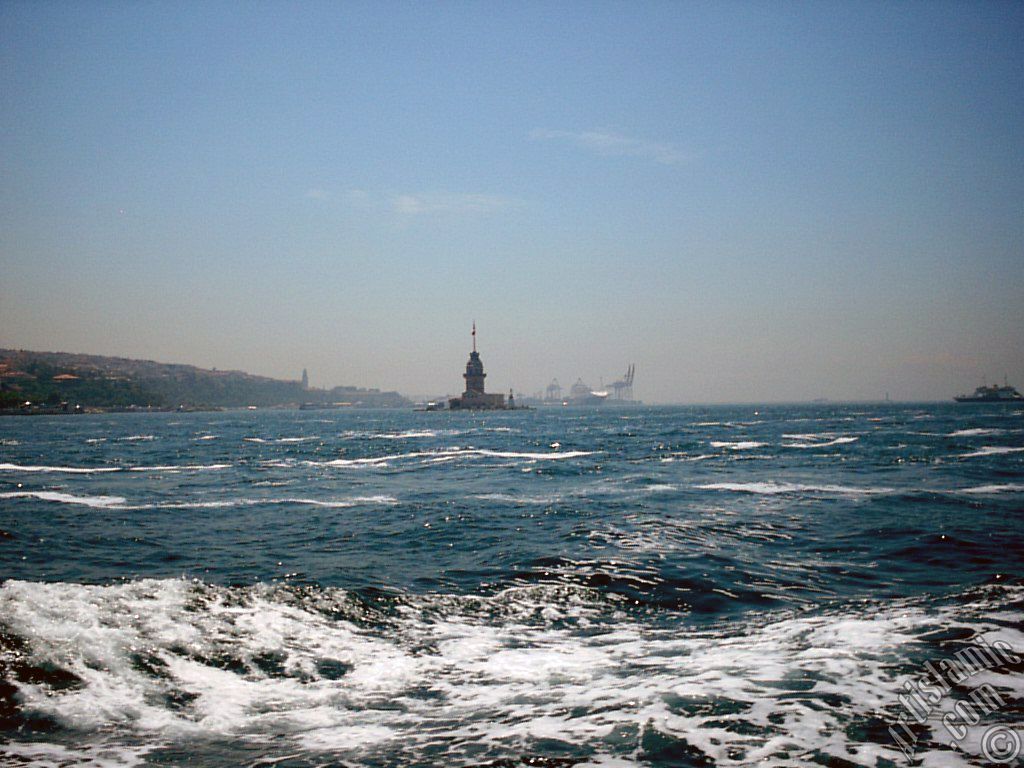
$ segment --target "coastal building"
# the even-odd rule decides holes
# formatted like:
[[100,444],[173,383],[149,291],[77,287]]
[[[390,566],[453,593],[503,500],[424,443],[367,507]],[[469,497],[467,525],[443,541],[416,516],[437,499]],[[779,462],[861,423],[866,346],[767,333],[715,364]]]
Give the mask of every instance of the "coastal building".
[[449,410],[507,410],[514,406],[506,403],[505,396],[501,394],[489,394],[485,392],[484,381],[486,377],[481,359],[476,347],[476,330],[474,321],[472,333],[473,347],[463,375],[465,382],[465,390],[461,397],[451,398],[449,402]]

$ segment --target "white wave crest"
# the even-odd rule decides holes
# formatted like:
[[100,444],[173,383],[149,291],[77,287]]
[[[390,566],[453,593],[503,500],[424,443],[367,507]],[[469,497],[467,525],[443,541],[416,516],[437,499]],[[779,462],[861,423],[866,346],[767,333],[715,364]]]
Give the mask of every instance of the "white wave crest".
[[398,499],[392,496],[381,494],[370,496],[360,496],[343,499],[331,500],[327,500],[303,498],[293,498],[285,499],[274,503],[291,504],[304,504],[313,506],[334,507],[350,507],[370,504],[389,505],[393,505],[398,503]]
[[1024,491],[1024,485],[1011,483],[1003,484],[994,484],[945,490],[922,488],[906,488],[899,490],[888,487],[863,487],[823,484],[819,485],[809,484],[773,482],[752,482],[748,483],[716,483],[697,485],[693,487],[704,490],[712,490],[763,495],[794,494],[808,494],[863,495],[883,495],[901,492],[910,492],[945,495],[983,495],[1007,493],[1018,493]]
[[951,432],[946,436],[953,437],[978,436],[988,436],[992,435],[1005,434],[1006,430],[1002,429],[988,428],[971,428],[967,429],[962,429]]
[[106,509],[140,510],[155,509],[215,509],[267,505],[304,505],[331,508],[346,508],[369,505],[393,505],[399,503],[395,497],[384,494],[323,499],[299,497],[277,498],[241,498],[145,503],[128,503],[127,499],[120,496],[98,495],[93,496],[77,495],[54,491],[14,491],[0,493],[0,499],[34,498],[44,501]]
[[406,439],[429,438],[438,436],[438,432],[433,430],[410,430],[404,432],[378,433],[370,436],[375,439]]
[[834,494],[843,495],[869,495],[894,493],[894,489],[885,487],[856,487],[826,484],[819,485],[792,483],[768,482],[751,482],[747,483],[715,483],[695,485],[695,489],[714,490],[765,495],[808,493]]
[[1004,484],[992,484],[958,489],[955,493],[966,494],[977,494],[982,495],[1008,493],[1020,493],[1024,492],[1024,484],[1014,483],[1008,483]]
[[853,436],[843,436],[822,440],[808,435],[798,436],[793,435],[804,441],[793,443],[782,443],[783,447],[788,448],[811,449],[846,444],[855,442],[860,438]]
[[594,451],[559,451],[537,452],[504,451],[470,448],[448,448],[430,451],[417,451],[373,457],[364,457],[349,459],[342,458],[325,461],[309,461],[305,463],[312,466],[345,467],[386,467],[395,462],[421,458],[427,464],[443,463],[463,457],[476,457],[514,459],[532,461],[551,461],[578,458],[593,455]]
[[535,460],[557,460],[577,458],[593,455],[594,451],[564,451],[532,452],[500,451],[477,449],[469,449],[462,452],[464,455],[474,455],[491,457]]
[[201,464],[176,465],[133,466],[125,468],[129,471],[136,472],[146,472],[167,471],[171,472],[190,471],[213,471],[231,468],[232,464],[219,463],[203,465]]
[[301,497],[273,498],[247,497],[212,500],[204,500],[165,502],[131,505],[128,509],[214,509],[259,506],[264,505],[304,505],[329,508],[348,508],[367,505],[393,505],[398,503],[396,497],[381,494],[380,495],[317,499]]
[[684,453],[675,453],[660,459],[661,463],[671,463],[679,461],[686,462],[696,462],[716,458],[716,454],[703,454],[691,455]]
[[116,472],[121,471],[122,467],[81,467],[59,466],[33,465],[21,465],[10,463],[0,463],[0,471],[7,471],[41,473],[89,474],[97,473]]
[[13,471],[37,473],[88,474],[118,472],[124,471],[139,472],[164,471],[198,471],[229,469],[232,465],[223,463],[207,464],[136,466],[88,467],[46,466],[19,465],[6,463],[0,463],[0,471]]
[[542,496],[534,496],[516,495],[504,493],[488,493],[484,494],[476,494],[474,498],[487,501],[494,501],[502,503],[532,505],[550,505],[555,504],[561,501],[562,497],[558,495]]
[[969,458],[991,456],[1024,452],[1024,447],[994,446],[985,446],[976,451],[961,454],[961,458]]
[[0,492],[0,498],[10,499],[23,498],[36,498],[41,500],[67,504],[80,505],[97,508],[120,508],[126,503],[125,497],[101,495],[97,496],[80,496],[54,491],[16,491],[14,492]]
[[764,447],[767,443],[756,441],[711,441],[710,446],[716,448],[721,448],[734,451],[749,450]]

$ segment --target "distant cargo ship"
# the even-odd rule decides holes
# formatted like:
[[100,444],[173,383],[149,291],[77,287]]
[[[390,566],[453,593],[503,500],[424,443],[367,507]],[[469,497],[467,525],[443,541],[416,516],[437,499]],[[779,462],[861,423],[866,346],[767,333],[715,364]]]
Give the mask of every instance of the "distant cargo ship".
[[602,404],[608,400],[609,394],[606,390],[593,390],[580,379],[571,388],[568,403],[572,405],[598,405]]
[[956,402],[980,403],[1003,402],[1016,402],[1024,400],[1024,397],[1015,388],[1005,383],[1002,387],[994,384],[990,386],[985,385],[978,387],[972,395],[959,395],[954,398]]

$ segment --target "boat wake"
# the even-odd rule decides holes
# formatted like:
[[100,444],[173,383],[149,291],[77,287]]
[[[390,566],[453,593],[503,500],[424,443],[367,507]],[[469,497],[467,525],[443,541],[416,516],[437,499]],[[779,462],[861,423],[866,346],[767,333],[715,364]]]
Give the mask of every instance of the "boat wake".
[[[1022,647],[1020,587],[979,591],[938,607],[909,600],[763,615],[742,625],[697,629],[630,617],[627,604],[593,589],[554,584],[514,587],[489,596],[356,594],[339,589],[258,586],[229,588],[179,580],[146,580],[113,586],[7,581],[0,590],[0,654],[3,677],[1,706],[15,721],[49,733],[48,750],[64,751],[61,764],[83,764],[92,752],[124,745],[124,763],[191,741],[241,755],[247,742],[319,765],[326,761],[372,762],[380,757],[422,765],[470,764],[514,756],[572,756],[572,764],[635,765],[664,762],[732,766],[806,762],[871,764],[903,757],[886,732],[884,716],[895,712],[908,657],[940,653],[936,638],[982,637]],[[925,741],[918,755],[927,761],[952,756],[944,745]],[[31,755],[41,747],[14,737],[11,754]],[[994,670],[990,679],[1013,689],[1009,670]]]

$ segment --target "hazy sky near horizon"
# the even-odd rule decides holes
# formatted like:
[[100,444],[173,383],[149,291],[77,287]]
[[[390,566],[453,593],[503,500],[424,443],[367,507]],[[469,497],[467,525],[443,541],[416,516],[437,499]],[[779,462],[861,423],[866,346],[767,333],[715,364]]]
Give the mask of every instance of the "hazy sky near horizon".
[[423,396],[459,392],[474,318],[490,389],[536,392],[556,376],[565,388],[581,377],[595,387],[637,364],[636,396],[655,403],[808,399],[942,399],[1004,375],[1024,389],[1024,4],[1013,2],[711,2],[344,2],[5,2],[0,8],[0,347],[112,354],[297,378],[305,366],[314,385],[356,384]]

